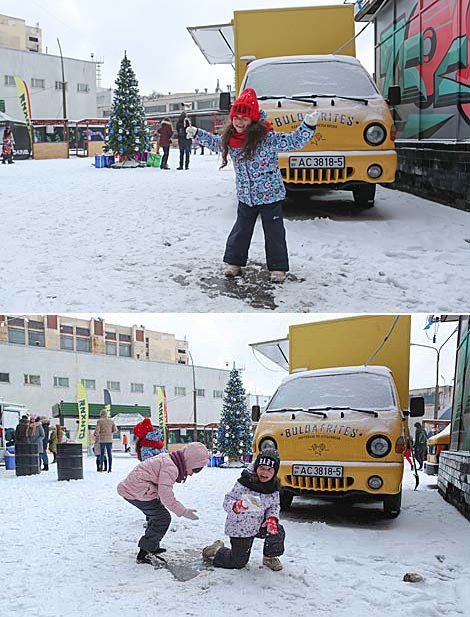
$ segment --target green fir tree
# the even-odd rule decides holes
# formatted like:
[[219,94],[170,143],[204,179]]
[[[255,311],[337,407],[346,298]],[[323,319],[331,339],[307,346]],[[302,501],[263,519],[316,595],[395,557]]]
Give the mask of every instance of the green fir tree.
[[149,150],[149,132],[144,110],[139,94],[138,83],[130,62],[125,52],[116,81],[116,87],[114,91],[113,102],[109,121],[107,125],[107,133],[104,144],[104,151],[111,151],[119,154],[127,160],[132,160],[137,153],[142,153]]
[[221,417],[217,435],[217,447],[220,452],[235,461],[239,460],[243,455],[248,455],[251,451],[253,436],[251,418],[247,406],[245,392],[239,371],[234,367],[230,373],[228,382],[225,389]]

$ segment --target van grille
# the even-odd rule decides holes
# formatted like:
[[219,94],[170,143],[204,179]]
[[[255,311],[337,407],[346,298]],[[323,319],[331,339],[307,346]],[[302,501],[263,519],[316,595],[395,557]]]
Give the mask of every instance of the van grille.
[[341,491],[353,485],[354,481],[352,477],[335,478],[327,477],[314,477],[296,476],[288,475],[286,478],[288,485],[293,488],[311,490]]
[[351,167],[340,169],[297,169],[281,168],[281,175],[286,182],[302,184],[322,184],[344,182],[353,175],[353,168]]

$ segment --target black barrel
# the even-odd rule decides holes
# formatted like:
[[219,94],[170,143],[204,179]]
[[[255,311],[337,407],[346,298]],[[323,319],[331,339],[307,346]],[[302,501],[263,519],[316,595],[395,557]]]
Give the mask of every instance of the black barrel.
[[57,445],[57,463],[58,481],[62,480],[83,479],[83,470],[82,447],[82,443],[65,443]]
[[16,472],[16,476],[26,476],[40,474],[39,451],[38,453],[39,447],[37,443],[15,443]]

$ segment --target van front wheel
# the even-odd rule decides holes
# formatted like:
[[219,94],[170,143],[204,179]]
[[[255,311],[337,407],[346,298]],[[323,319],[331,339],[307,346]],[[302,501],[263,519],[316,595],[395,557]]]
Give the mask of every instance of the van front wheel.
[[384,498],[383,502],[383,506],[384,514],[389,518],[395,518],[400,514],[402,495],[402,490],[398,494],[394,495],[389,495]]
[[290,491],[282,490],[281,488],[280,495],[280,504],[281,510],[287,510],[291,506],[293,499],[294,495]]
[[355,204],[363,208],[370,208],[374,206],[375,195],[376,191],[376,184],[365,184],[353,188],[353,195]]

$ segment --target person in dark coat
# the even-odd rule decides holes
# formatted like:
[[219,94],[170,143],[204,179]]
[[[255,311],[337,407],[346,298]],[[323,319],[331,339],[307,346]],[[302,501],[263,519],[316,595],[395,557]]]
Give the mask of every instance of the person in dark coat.
[[44,417],[41,420],[42,427],[44,431],[43,446],[43,450],[40,456],[40,462],[42,459],[43,465],[42,470],[47,471],[49,470],[49,461],[47,451],[49,439],[49,428],[50,422],[49,418]]
[[161,162],[160,169],[171,169],[168,165],[169,152],[171,143],[171,139],[173,134],[173,126],[171,122],[170,118],[167,117],[162,120],[161,126],[157,130],[159,137],[159,144],[162,148],[164,153]]
[[29,439],[28,440],[29,432],[28,434],[29,424],[29,419],[27,415],[23,415],[20,420],[15,430],[15,443],[28,443]]
[[180,158],[178,170],[183,170],[183,163],[186,170],[189,168],[189,163],[192,144],[192,139],[187,137],[186,133],[186,129],[190,127],[191,123],[184,110],[180,115],[176,125],[180,154]]
[[416,430],[415,434],[414,447],[414,454],[417,465],[420,465],[416,468],[419,470],[422,470],[424,461],[426,454],[427,439],[425,430],[420,422],[416,422],[414,426]]

